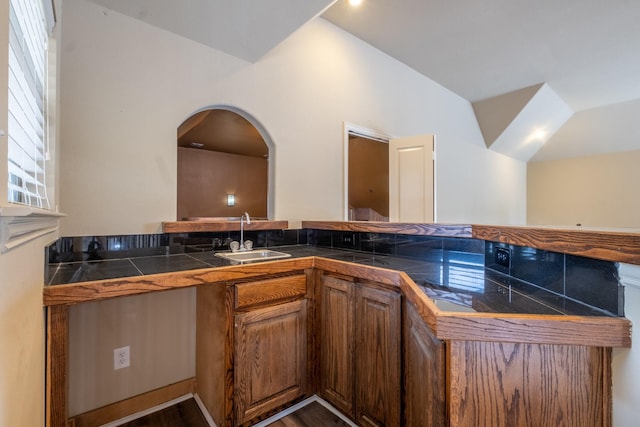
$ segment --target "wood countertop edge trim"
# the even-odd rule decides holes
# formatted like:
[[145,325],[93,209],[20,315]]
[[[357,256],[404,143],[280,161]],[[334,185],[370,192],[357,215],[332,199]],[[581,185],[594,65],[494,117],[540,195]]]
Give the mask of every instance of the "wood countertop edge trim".
[[66,305],[148,293],[257,277],[312,268],[350,276],[366,281],[397,287],[408,301],[412,304],[439,340],[490,341],[541,344],[557,344],[631,348],[631,323],[627,318],[554,315],[448,312],[439,309],[435,304],[404,272],[313,256],[300,258],[234,266],[216,267],[194,270],[54,286],[44,288],[43,298],[45,306]]
[[621,231],[607,231],[571,229],[504,226],[472,225],[472,237],[476,239],[530,247],[545,250],[615,262],[621,262],[640,265],[640,233]]
[[574,229],[555,227],[517,226],[486,225],[478,224],[396,223],[358,221],[319,221],[302,221],[302,228],[309,228],[336,231],[387,233],[441,237],[449,237],[470,238],[528,247],[607,261],[618,262],[640,265],[640,232],[620,230],[616,231],[583,229]]
[[631,348],[631,323],[627,318],[580,316],[520,314],[451,312],[440,310],[430,298],[419,289],[406,273],[401,273],[400,281],[404,296],[412,303],[420,315],[438,338],[442,340],[489,341],[547,344],[565,344]]
[[489,341],[541,344],[568,345],[579,345],[601,347],[614,347],[631,348],[631,322],[625,318],[552,315],[501,314],[440,312],[437,317],[437,322],[436,336],[442,340]]
[[365,221],[308,221],[301,221],[301,228],[319,229],[333,231],[371,232],[399,234],[432,236],[447,237],[471,237],[472,231],[470,225],[460,224],[420,223],[400,223]]
[[[200,232],[229,231],[236,231],[240,230],[240,221],[212,221],[198,220],[196,221],[170,221],[162,222],[162,232],[167,233]],[[245,223],[244,228],[246,231],[265,230],[284,230],[289,228],[289,224],[288,220],[252,220],[251,223]]]
[[43,291],[43,306],[68,305],[102,300],[117,297],[138,295],[152,292],[163,291],[249,278],[289,272],[313,267],[313,257],[305,257],[286,260],[277,260],[261,263],[207,268],[140,276],[118,278],[45,287]]

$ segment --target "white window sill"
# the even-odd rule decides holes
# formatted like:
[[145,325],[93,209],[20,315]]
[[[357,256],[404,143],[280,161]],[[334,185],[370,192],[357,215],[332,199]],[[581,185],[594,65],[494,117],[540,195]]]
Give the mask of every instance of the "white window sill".
[[0,253],[3,253],[32,240],[50,233],[57,232],[59,225],[59,219],[65,216],[65,214],[24,206],[17,205],[15,206],[6,206],[0,207]]

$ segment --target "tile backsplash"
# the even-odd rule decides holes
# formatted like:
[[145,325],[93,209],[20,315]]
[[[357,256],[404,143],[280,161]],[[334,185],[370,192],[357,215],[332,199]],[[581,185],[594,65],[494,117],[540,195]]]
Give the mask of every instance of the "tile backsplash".
[[[509,245],[470,238],[444,237],[306,229],[296,230],[245,231],[245,238],[253,241],[255,248],[305,244],[324,247],[355,250],[369,253],[402,257],[435,262],[464,258],[491,271],[520,280],[544,290],[618,316],[624,316],[624,288],[619,283],[616,263],[519,246]],[[240,239],[239,231],[226,232],[101,236],[63,237],[46,248],[46,266],[59,263],[139,257],[143,256],[227,250],[230,241]]]
[[[608,312],[614,315],[623,316],[623,288],[619,283],[616,264],[612,262],[541,250],[533,248],[485,241],[485,267],[537,286],[546,290]],[[496,256],[499,249],[507,249],[510,253],[510,265],[507,267],[499,264]]]
[[[239,231],[230,232],[216,232],[165,234],[123,235],[101,236],[62,237],[46,248],[46,264],[66,262],[91,261],[155,255],[159,255],[217,250],[229,250],[228,244],[232,241],[241,239]],[[244,236],[245,240],[252,240],[255,247],[264,247],[301,244],[306,244],[306,234],[296,230],[265,230],[263,231],[245,231]]]
[[[476,262],[484,257],[484,265],[488,269],[533,285],[541,289],[618,316],[624,316],[624,288],[619,283],[616,264],[611,262],[541,250],[535,248],[498,243],[470,238],[456,238],[425,236],[320,230],[310,229],[307,234],[309,244],[320,246],[351,249],[375,253],[406,257],[429,261],[446,261],[451,254],[465,254]],[[507,267],[498,263],[496,257],[497,249],[507,249],[510,258]]]

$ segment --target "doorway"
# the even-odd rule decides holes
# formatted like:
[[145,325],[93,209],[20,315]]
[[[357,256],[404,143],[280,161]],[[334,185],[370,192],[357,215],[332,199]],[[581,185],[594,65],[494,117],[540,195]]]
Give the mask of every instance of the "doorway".
[[392,138],[385,134],[344,122],[344,219],[359,221],[408,222],[435,222],[434,196],[435,188],[435,135],[424,135],[400,138]]
[[240,217],[245,211],[250,213],[253,218],[270,219],[273,212],[273,179],[274,173],[273,144],[268,134],[258,122],[245,112],[234,107],[220,106],[205,109],[194,114],[188,118],[178,127],[177,136],[178,153],[177,158],[177,219],[221,218]]
[[361,135],[350,133],[348,137],[348,220],[389,222],[389,156],[388,143]]

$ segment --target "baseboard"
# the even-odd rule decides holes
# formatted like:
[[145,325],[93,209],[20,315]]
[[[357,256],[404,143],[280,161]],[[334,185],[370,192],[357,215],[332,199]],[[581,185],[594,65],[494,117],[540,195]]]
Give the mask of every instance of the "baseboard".
[[132,415],[180,398],[183,396],[194,393],[195,387],[195,378],[191,378],[163,387],[90,411],[75,416],[69,419],[69,427],[92,427],[104,425],[116,420]]
[[203,402],[197,393],[193,396],[193,397],[210,427],[217,427],[217,426],[212,418]]

